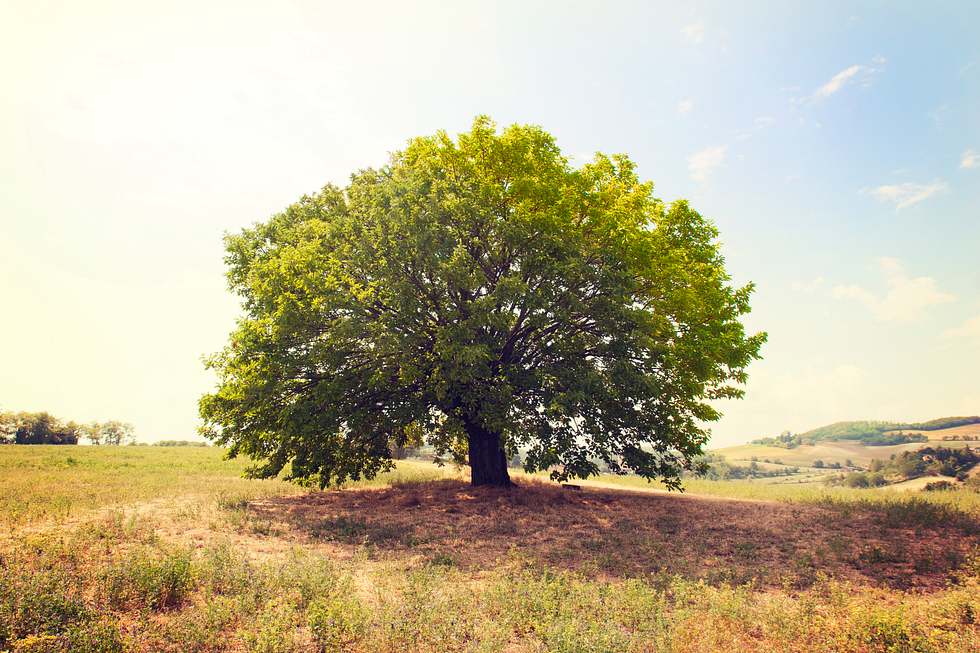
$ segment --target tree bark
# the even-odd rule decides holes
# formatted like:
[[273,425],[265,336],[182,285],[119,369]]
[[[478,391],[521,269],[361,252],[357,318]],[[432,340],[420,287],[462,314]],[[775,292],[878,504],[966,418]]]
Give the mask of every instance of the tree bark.
[[468,454],[471,471],[471,485],[476,486],[484,485],[501,486],[512,486],[508,471],[506,454],[503,448],[501,435],[486,429],[473,420],[465,420],[464,425],[468,439]]

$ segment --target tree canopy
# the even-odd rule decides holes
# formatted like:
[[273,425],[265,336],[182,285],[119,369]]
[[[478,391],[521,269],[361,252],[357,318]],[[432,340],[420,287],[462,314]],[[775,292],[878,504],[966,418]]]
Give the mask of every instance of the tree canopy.
[[46,412],[33,413],[25,412],[0,412],[0,444],[12,443],[17,444],[78,444],[80,437],[85,437],[93,444],[119,445],[133,442],[135,438],[133,424],[113,420],[101,423],[78,424],[74,421],[66,421],[53,416]]
[[748,364],[757,357],[766,334],[747,335],[740,318],[748,312],[752,285],[733,287],[719,250],[717,229],[683,200],[667,205],[653,196],[653,184],[640,181],[629,157],[601,155],[576,169],[563,157],[553,138],[539,127],[514,125],[500,131],[482,116],[454,140],[444,133],[414,139],[382,168],[358,171],[344,189],[329,185],[263,222],[226,238],[229,285],[241,297],[244,314],[225,349],[208,359],[219,385],[199,402],[205,435],[261,462],[250,473],[269,477],[287,469],[290,477],[322,486],[390,469],[393,448],[420,440],[470,466],[473,484],[508,484],[507,461],[519,448],[527,471],[546,470],[557,480],[595,475],[600,461],[611,471],[661,479],[675,488],[709,437],[707,424],[720,418],[714,400],[741,397]]
[[45,412],[34,413],[24,412],[0,412],[0,444],[10,443],[19,444],[49,444],[58,445],[67,444],[72,445],[77,444],[81,427],[73,421],[63,421]]
[[134,426],[132,424],[114,420],[104,422],[93,422],[87,425],[82,428],[86,438],[88,438],[93,445],[113,445],[117,446],[125,444],[132,444],[135,440]]

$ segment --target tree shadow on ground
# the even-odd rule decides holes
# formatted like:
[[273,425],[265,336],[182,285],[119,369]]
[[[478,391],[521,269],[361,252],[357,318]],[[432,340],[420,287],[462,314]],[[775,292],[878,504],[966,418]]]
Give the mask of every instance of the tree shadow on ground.
[[471,487],[461,481],[445,480],[376,489],[326,491],[252,502],[249,515],[282,525],[288,538],[328,541],[354,548],[368,544],[380,555],[414,556],[471,569],[490,568],[515,551],[522,557],[555,568],[576,569],[608,577],[635,577],[664,572],[720,583],[755,582],[762,586],[809,586],[821,575],[895,588],[939,589],[977,544],[976,530],[940,524],[911,526],[882,521],[881,515],[869,509],[843,511],[819,505],[752,501],[593,488],[571,490],[547,483],[522,481],[511,489]]

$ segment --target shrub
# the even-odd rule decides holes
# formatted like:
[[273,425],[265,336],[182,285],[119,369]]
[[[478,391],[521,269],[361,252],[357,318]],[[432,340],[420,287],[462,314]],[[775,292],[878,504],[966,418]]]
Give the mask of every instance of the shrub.
[[909,653],[922,650],[924,642],[914,631],[901,610],[894,609],[878,608],[860,616],[851,635],[854,644],[860,647],[860,650],[878,653]]
[[[81,601],[65,594],[66,587],[73,585],[72,581],[63,575],[46,572],[26,574],[22,577],[3,576],[0,580],[0,649],[6,644],[32,636],[52,635],[56,636],[65,633],[72,624],[91,620],[92,615]],[[36,647],[42,645],[40,641],[30,644]]]
[[236,554],[228,544],[221,544],[207,548],[196,565],[196,576],[205,591],[211,594],[242,594],[255,582],[255,570],[244,557]]
[[236,598],[219,596],[210,596],[206,602],[180,611],[161,623],[158,631],[152,632],[152,637],[147,639],[144,650],[180,653],[210,653],[226,650],[228,643],[228,629],[240,618],[238,612],[245,604]]
[[841,482],[845,487],[860,488],[878,487],[888,484],[883,475],[879,472],[867,473],[869,472],[851,472],[845,476]]
[[193,585],[189,552],[181,550],[166,554],[161,558],[155,559],[140,551],[132,553],[129,558],[118,564],[111,566],[103,572],[101,578],[104,592],[111,605],[121,606],[132,601],[152,610],[161,610],[173,607],[180,603]]
[[109,622],[92,622],[85,624],[72,626],[66,635],[67,645],[65,650],[71,653],[122,653],[123,645],[116,625]]
[[937,527],[944,526],[957,527],[971,535],[980,531],[976,517],[954,506],[941,503],[935,503],[919,497],[911,497],[891,501],[881,502],[870,508],[876,511],[880,521],[886,526],[898,528],[915,527]]
[[54,635],[30,635],[14,643],[13,653],[63,653],[65,650],[65,644],[62,638]]
[[325,653],[350,649],[362,638],[368,621],[368,614],[355,597],[335,598],[316,600],[310,605],[307,614],[309,628],[320,650]]
[[241,632],[241,637],[248,653],[290,653],[298,649],[298,642],[296,634],[297,617],[295,609],[288,601],[282,598],[278,598],[268,601],[256,618],[253,628]]
[[9,645],[14,653],[121,653],[122,645],[116,625],[108,621],[97,621],[96,614],[72,594],[80,580],[65,573],[19,569],[10,566],[0,577],[0,650],[6,650]]

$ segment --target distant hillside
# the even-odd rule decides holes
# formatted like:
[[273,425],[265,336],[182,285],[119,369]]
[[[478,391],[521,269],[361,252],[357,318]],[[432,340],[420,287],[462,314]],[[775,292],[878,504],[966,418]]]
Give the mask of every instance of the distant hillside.
[[779,436],[754,440],[752,444],[789,448],[805,445],[812,445],[818,442],[857,441],[870,446],[886,446],[918,442],[925,442],[930,439],[926,432],[950,429],[972,425],[980,425],[980,416],[956,416],[940,418],[918,423],[907,423],[880,421],[843,421],[820,427],[800,434],[784,433]]
[[873,460],[867,472],[855,471],[827,479],[829,483],[861,488],[903,484],[908,485],[908,481],[924,478],[933,479],[917,485],[919,489],[948,489],[954,486],[954,482],[963,483],[970,481],[972,470],[980,464],[980,450],[969,447],[959,448],[935,447],[927,446],[914,451],[904,451],[887,459],[879,459]]
[[829,440],[860,440],[870,435],[881,434],[887,431],[898,430],[902,425],[896,422],[874,421],[842,421],[813,429],[798,435],[804,438],[816,441]]

